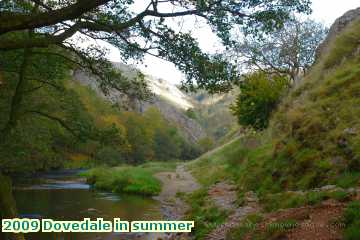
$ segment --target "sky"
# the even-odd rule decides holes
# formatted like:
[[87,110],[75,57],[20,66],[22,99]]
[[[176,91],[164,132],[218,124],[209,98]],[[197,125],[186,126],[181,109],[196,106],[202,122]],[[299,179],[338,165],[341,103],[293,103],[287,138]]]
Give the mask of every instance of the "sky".
[[[312,8],[314,13],[309,17],[329,26],[339,17],[349,10],[360,7],[360,3],[359,0],[313,0]],[[137,68],[141,69],[145,74],[164,79],[172,83],[179,84],[184,77],[182,73],[176,69],[175,65],[166,61],[150,56],[146,56],[143,65],[137,65]],[[192,32],[193,36],[198,40],[200,46],[204,51],[212,53],[221,48],[221,44],[218,42],[217,37],[213,34],[208,26],[201,24],[196,32]],[[110,51],[108,57],[112,61],[119,62],[120,58],[118,50],[114,47],[108,46]],[[189,21],[188,26],[193,25]]]

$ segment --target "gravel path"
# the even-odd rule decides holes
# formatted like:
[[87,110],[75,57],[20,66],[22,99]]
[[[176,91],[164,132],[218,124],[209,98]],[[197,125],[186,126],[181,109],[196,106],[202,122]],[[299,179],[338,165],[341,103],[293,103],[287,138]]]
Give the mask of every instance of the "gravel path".
[[180,220],[184,215],[187,209],[186,204],[180,199],[176,196],[178,192],[189,193],[199,189],[199,185],[196,181],[194,177],[185,169],[184,165],[179,165],[175,172],[161,172],[156,174],[155,177],[159,179],[162,183],[162,190],[160,194],[154,198],[161,202],[162,208],[163,213],[166,219],[173,220]]
[[[155,174],[155,177],[162,182],[162,190],[160,194],[153,198],[160,202],[161,206],[161,210],[165,220],[183,220],[184,215],[188,208],[187,204],[177,197],[177,193],[183,192],[184,193],[190,193],[196,190],[200,187],[192,175],[185,169],[184,165],[179,165],[174,172],[162,172]],[[187,240],[191,238],[185,233],[181,234],[151,233],[149,234],[144,234],[134,239],[145,240]]]
[[257,202],[257,198],[252,194],[248,194],[246,197],[247,206],[237,207],[236,204],[237,194],[235,186],[230,183],[224,182],[220,182],[211,187],[208,193],[211,198],[219,208],[226,210],[232,211],[232,212],[224,224],[220,225],[206,236],[204,240],[221,240],[225,239],[226,235],[229,230],[237,225],[248,215],[259,211],[259,207]]

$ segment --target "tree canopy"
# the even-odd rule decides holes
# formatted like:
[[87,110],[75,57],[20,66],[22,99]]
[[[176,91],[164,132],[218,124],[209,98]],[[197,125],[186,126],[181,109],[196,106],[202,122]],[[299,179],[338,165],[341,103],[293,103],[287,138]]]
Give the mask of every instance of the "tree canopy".
[[[170,20],[194,17],[209,24],[225,46],[230,47],[236,45],[231,36],[234,31],[240,30],[248,34],[269,32],[279,28],[295,13],[309,13],[310,0],[250,0],[246,1],[226,0],[185,0],[150,0],[146,1],[116,0],[3,0],[0,5],[0,74],[2,78],[1,93],[4,97],[0,105],[3,115],[0,121],[0,140],[1,144],[12,136],[12,131],[21,131],[15,127],[19,124],[24,128],[30,127],[25,122],[34,119],[50,120],[76,137],[88,137],[106,140],[109,136],[122,135],[121,131],[115,132],[110,128],[98,133],[93,131],[91,119],[82,119],[86,114],[78,114],[78,110],[83,108],[75,96],[69,95],[64,90],[64,78],[70,78],[69,74],[73,69],[80,68],[85,69],[96,75],[100,87],[105,94],[111,89],[117,90],[130,98],[144,100],[152,96],[142,75],[130,79],[113,68],[113,64],[106,59],[106,48],[93,44],[84,47],[77,37],[107,42],[119,49],[121,57],[125,62],[130,59],[141,61],[146,53],[173,62],[186,76],[183,85],[186,90],[205,89],[213,93],[229,90],[234,82],[239,79],[236,66],[230,64],[222,54],[211,54],[203,52],[197,41],[190,33],[174,28]],[[147,133],[139,124],[129,135],[135,139]],[[156,136],[164,139],[176,134],[170,131],[158,132]],[[136,124],[140,121],[135,117],[129,119],[129,124]],[[194,151],[179,142],[188,150],[180,154],[187,155]],[[104,155],[114,155],[107,150]],[[138,153],[144,155],[139,147]]]
[[[0,50],[9,50],[31,48],[47,48],[51,46],[57,46],[76,55],[81,66],[86,66],[101,75],[101,71],[94,67],[106,62],[104,51],[98,49],[94,46],[90,46],[85,49],[81,49],[70,39],[76,34],[80,33],[92,39],[102,40],[112,44],[120,50],[123,61],[131,58],[140,59],[146,54],[151,54],[172,62],[188,76],[183,85],[188,89],[204,88],[213,92],[228,90],[232,82],[238,79],[234,66],[230,65],[219,55],[214,56],[203,52],[191,34],[173,30],[167,20],[189,16],[194,16],[202,19],[207,22],[221,39],[224,45],[230,46],[233,42],[230,37],[233,30],[238,27],[247,32],[270,31],[281,26],[291,13],[298,12],[308,13],[310,9],[310,0],[275,0],[265,1],[251,0],[247,1],[225,0],[185,0],[167,0],[163,1],[157,0],[144,1],[141,8],[133,9],[135,1],[129,0],[51,0],[47,1],[39,0],[27,0],[23,1],[11,0],[3,0],[0,6]],[[17,34],[30,29],[35,33],[31,38],[23,34]]]
[[275,74],[287,76],[294,82],[311,67],[315,59],[316,50],[319,45],[325,38],[328,31],[326,27],[319,23],[312,20],[303,20],[294,18],[285,22],[284,27],[278,30],[272,32],[261,38],[254,37],[250,35],[245,36],[244,40],[237,43],[234,49],[234,54],[241,62],[240,66],[261,71],[270,74]]
[[271,76],[262,72],[256,72],[245,76],[240,85],[240,92],[236,99],[235,103],[231,107],[232,112],[237,118],[240,125],[247,127],[251,127],[256,130],[262,130],[267,128],[271,114],[280,102],[281,98],[286,92],[289,85],[286,77],[275,75]]

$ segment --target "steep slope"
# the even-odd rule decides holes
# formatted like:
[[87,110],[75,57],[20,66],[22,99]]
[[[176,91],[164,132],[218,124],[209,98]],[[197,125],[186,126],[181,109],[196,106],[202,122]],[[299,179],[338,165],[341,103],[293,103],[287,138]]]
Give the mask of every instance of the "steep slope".
[[[200,125],[194,120],[188,117],[185,113],[186,109],[194,108],[190,98],[183,93],[178,87],[164,80],[152,77],[153,76],[145,76],[145,79],[155,96],[148,102],[140,102],[132,103],[134,110],[140,112],[145,112],[150,107],[156,107],[168,121],[174,124],[179,128],[182,135],[191,143],[196,143],[207,135]],[[114,104],[122,104],[124,101],[124,96],[115,90],[110,90],[109,94],[105,95],[99,90],[98,85],[94,76],[79,70],[78,70],[73,73],[73,78],[84,85],[88,85],[96,91],[98,95],[108,100]],[[139,72],[136,68],[119,63],[114,63],[114,66],[120,70],[125,75],[130,78],[135,76]]]
[[230,111],[229,107],[234,101],[237,94],[237,90],[235,89],[228,93],[211,95],[205,92],[201,91],[190,95],[193,100],[194,109],[188,110],[188,114],[193,116],[193,117],[202,127],[207,133],[210,136],[214,139],[217,144],[221,144],[232,139],[240,133],[240,128],[237,123],[236,119]]
[[[149,75],[145,75],[145,78],[150,88],[155,95],[161,98],[169,103],[174,106],[180,109],[186,110],[194,107],[190,98],[190,97],[185,94],[175,85],[166,80],[154,77]],[[139,70],[138,70],[133,66],[126,65],[121,63],[114,63],[114,66],[127,76],[131,78],[131,77],[135,77]]]
[[[300,172],[300,176],[306,174],[307,179],[304,183],[308,188],[334,182],[335,178],[340,179],[345,175],[352,174],[359,174],[360,168],[360,119],[360,56],[359,51],[360,41],[360,14],[350,23],[335,37],[328,39],[324,49],[321,53],[320,58],[310,73],[305,79],[303,85],[292,94],[284,103],[274,117],[272,125],[273,136],[276,140],[274,152],[275,156],[284,156],[293,161],[299,166],[296,170]],[[288,172],[284,174],[292,174]]]
[[[236,168],[237,181],[241,187],[247,190],[278,191],[285,189],[293,190],[320,187],[327,184],[337,184],[346,187],[359,185],[360,176],[360,53],[360,16],[346,26],[336,37],[329,40],[316,64],[303,81],[302,85],[293,91],[283,102],[274,114],[269,129],[262,133],[232,142],[230,147],[226,146],[220,149],[221,153],[208,154],[197,160],[194,164],[207,166],[214,159],[220,163]],[[255,180],[262,175],[263,182]]]
[[[360,64],[360,8],[337,20],[328,38],[318,51],[319,55],[316,63],[298,87],[285,99],[274,113],[269,128],[264,132],[236,139],[188,164],[189,168],[203,186],[203,191],[191,196],[192,201],[196,203],[189,213],[189,217],[196,218],[206,214],[205,226],[213,226],[218,210],[209,211],[209,195],[206,191],[219,182],[233,182],[238,193],[237,203],[241,206],[249,204],[247,196],[257,196],[263,211],[248,218],[228,235],[226,239],[321,239],[308,229],[299,227],[303,223],[325,226],[331,226],[334,221],[341,222],[343,211],[359,211],[358,202],[348,203],[359,198],[360,192]],[[333,227],[331,232],[321,227],[316,228],[325,239],[337,239],[344,233],[346,239],[360,239],[360,218],[358,214],[351,217],[345,215],[344,219],[351,219],[345,230]],[[281,224],[291,227],[269,229],[265,228],[246,228],[245,224],[255,224],[266,227],[268,223]],[[195,236],[200,239],[215,228],[203,227],[195,230]],[[277,211],[285,208],[294,208],[287,211]]]

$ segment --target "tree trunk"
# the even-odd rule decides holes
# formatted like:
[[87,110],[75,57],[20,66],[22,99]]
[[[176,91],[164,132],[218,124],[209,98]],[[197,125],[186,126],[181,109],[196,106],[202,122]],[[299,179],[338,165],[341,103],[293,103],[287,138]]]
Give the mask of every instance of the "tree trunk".
[[[16,204],[12,193],[12,183],[10,178],[6,176],[5,176],[0,173],[0,215],[1,219],[3,219],[16,218],[17,216]],[[11,240],[24,240],[24,238],[23,234],[7,234],[0,232],[0,239]]]
[[24,50],[24,54],[23,61],[20,67],[19,76],[14,95],[13,96],[11,101],[9,117],[7,122],[2,130],[1,129],[0,144],[1,144],[5,143],[7,138],[11,132],[11,131],[16,125],[19,118],[20,112],[20,106],[22,102],[23,94],[25,86],[26,80],[26,70],[30,60],[31,51],[33,50],[27,48],[25,49]]

